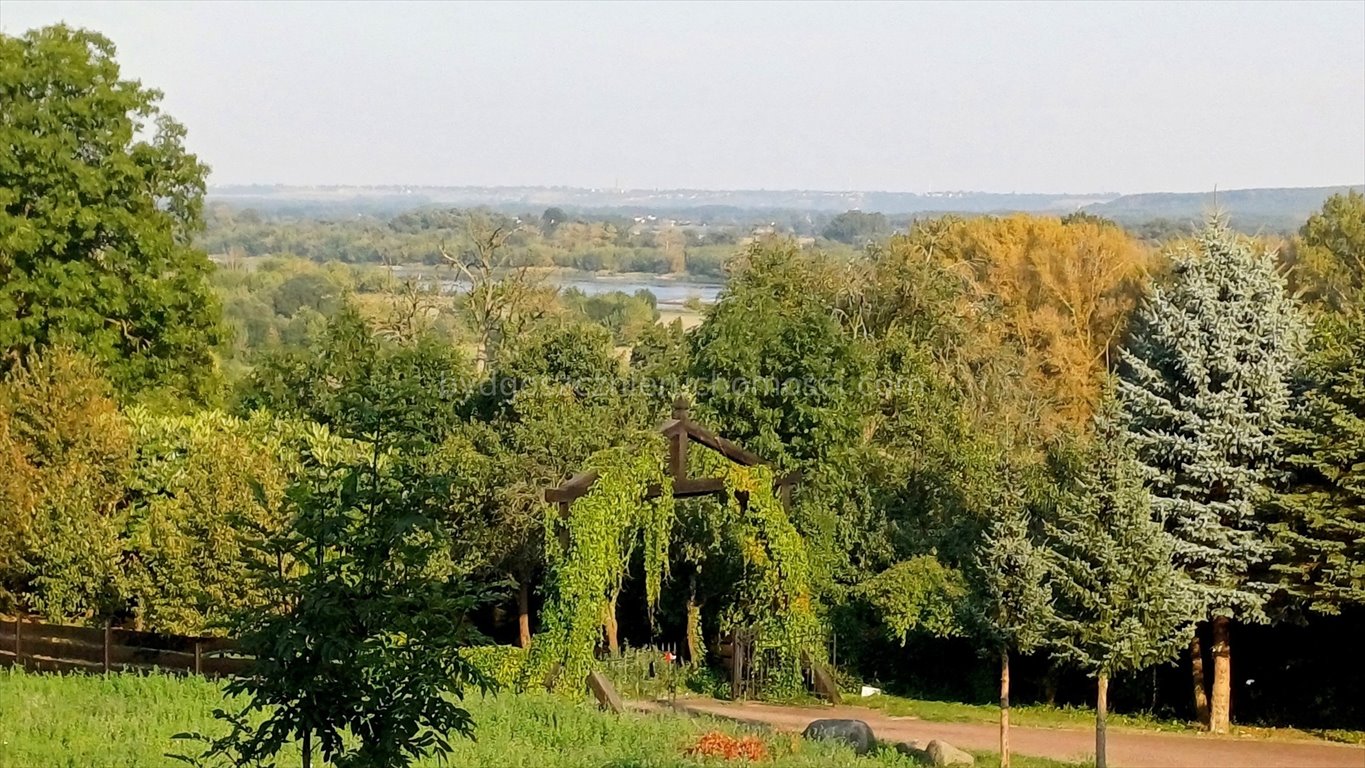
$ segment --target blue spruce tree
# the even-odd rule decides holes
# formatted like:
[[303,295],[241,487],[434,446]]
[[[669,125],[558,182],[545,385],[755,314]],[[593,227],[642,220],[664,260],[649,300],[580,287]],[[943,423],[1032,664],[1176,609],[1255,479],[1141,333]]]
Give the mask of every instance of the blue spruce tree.
[[1111,391],[1107,392],[1093,421],[1094,434],[1083,450],[1070,452],[1059,464],[1061,494],[1049,519],[1045,520],[1050,579],[1055,605],[1048,643],[1056,660],[1082,670],[1096,682],[1096,768],[1106,767],[1107,696],[1109,679],[1116,674],[1136,671],[1176,656],[1187,639],[1192,622],[1201,605],[1185,577],[1173,564],[1174,540],[1152,515],[1149,495],[1143,484],[1140,469],[1133,459],[1119,409]]
[[1281,586],[1315,613],[1338,614],[1344,605],[1365,604],[1365,307],[1357,307],[1348,314],[1326,316],[1319,321],[1309,362],[1304,366],[1294,421],[1282,436],[1292,480],[1276,505],[1276,518],[1271,527],[1281,548],[1274,568]]
[[1261,508],[1280,457],[1276,438],[1290,411],[1290,380],[1301,355],[1304,321],[1270,255],[1230,231],[1223,222],[1212,220],[1200,234],[1174,251],[1169,278],[1154,288],[1136,315],[1129,344],[1122,354],[1119,393],[1156,516],[1175,538],[1174,562],[1191,579],[1204,606],[1202,623],[1211,624],[1214,671],[1211,701],[1204,687],[1198,630],[1191,645],[1197,710],[1215,733],[1228,730],[1231,700],[1230,627],[1233,621],[1265,622],[1266,587],[1253,576],[1274,553]]

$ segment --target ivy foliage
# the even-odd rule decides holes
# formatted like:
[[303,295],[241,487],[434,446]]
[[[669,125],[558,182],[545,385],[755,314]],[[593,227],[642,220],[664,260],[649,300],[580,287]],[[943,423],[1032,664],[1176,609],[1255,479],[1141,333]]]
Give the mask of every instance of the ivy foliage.
[[773,471],[765,466],[730,465],[724,474],[731,535],[742,557],[744,577],[736,586],[733,601],[722,618],[722,626],[758,629],[756,652],[773,651],[778,663],[771,685],[772,693],[800,693],[802,685],[801,672],[804,661],[823,662],[825,655],[825,627],[818,614],[812,588],[811,566],[807,545],[773,491]]
[[[595,455],[587,467],[599,474],[590,490],[570,506],[568,517],[561,516],[558,505],[546,505],[545,552],[549,570],[549,596],[543,615],[543,632],[534,645],[528,672],[544,672],[558,665],[555,686],[576,689],[593,663],[593,653],[601,638],[603,617],[623,583],[635,546],[644,540],[648,601],[651,608],[657,603],[660,585],[667,570],[667,545],[673,525],[674,504],[671,479],[663,470],[660,450],[637,452],[614,448]],[[654,499],[645,498],[652,483],[661,491]]]
[[[682,555],[697,570],[710,557],[729,558],[740,575],[719,618],[721,630],[756,630],[760,650],[772,649],[779,661],[779,687],[799,689],[804,661],[823,659],[825,631],[814,600],[807,545],[774,492],[772,469],[700,461],[725,479],[725,504],[694,507],[718,514],[721,552],[703,542],[684,542],[677,537],[715,526],[686,524],[678,519],[671,479],[662,466],[663,445],[657,441],[652,450],[611,449],[595,455],[587,466],[599,476],[587,493],[571,504],[565,517],[556,504],[547,506],[545,549],[550,575],[542,632],[537,637],[521,683],[529,685],[549,673],[556,688],[574,690],[593,664],[594,652],[602,640],[603,616],[612,610],[637,548],[641,548],[647,608],[653,614],[670,571],[670,556]],[[652,498],[646,498],[654,487],[660,492]]]

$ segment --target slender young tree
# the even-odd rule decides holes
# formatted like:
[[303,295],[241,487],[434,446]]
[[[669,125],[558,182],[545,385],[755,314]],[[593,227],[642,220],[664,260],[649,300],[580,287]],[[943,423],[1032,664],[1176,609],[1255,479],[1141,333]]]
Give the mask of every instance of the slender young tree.
[[977,548],[973,570],[976,592],[976,611],[988,648],[1000,656],[1000,763],[1002,768],[1009,768],[1009,732],[1010,653],[1029,652],[1043,645],[1050,621],[1052,597],[1047,578],[1047,563],[1044,554],[1035,544],[1031,531],[1031,518],[1018,474],[1003,468],[1002,479],[995,494],[994,519]]
[[1096,766],[1106,768],[1107,683],[1115,673],[1138,670],[1177,655],[1201,607],[1186,577],[1174,566],[1175,541],[1154,518],[1139,466],[1132,457],[1118,407],[1112,395],[1103,400],[1095,418],[1093,440],[1080,455],[1081,465],[1057,504],[1054,519],[1045,522],[1052,587],[1055,600],[1054,626],[1049,641],[1056,660],[1079,668],[1096,681]]
[[[1212,631],[1214,667],[1213,694],[1207,722],[1211,730],[1224,733],[1229,727],[1231,696],[1230,628],[1233,620],[1263,622],[1266,590],[1252,576],[1273,552],[1258,505],[1278,461],[1277,435],[1289,412],[1291,374],[1299,360],[1303,323],[1296,302],[1288,295],[1271,253],[1258,250],[1215,218],[1195,238],[1174,250],[1168,283],[1154,287],[1137,314],[1129,344],[1122,354],[1119,391],[1136,454],[1141,462],[1156,513],[1176,539],[1175,561],[1200,590]],[[1192,646],[1197,704],[1204,694],[1197,632]]]

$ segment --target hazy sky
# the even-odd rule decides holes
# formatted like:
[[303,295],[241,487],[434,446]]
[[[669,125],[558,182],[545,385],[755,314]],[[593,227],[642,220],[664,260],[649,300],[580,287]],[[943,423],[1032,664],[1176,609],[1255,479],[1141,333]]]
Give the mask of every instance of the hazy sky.
[[164,108],[188,126],[190,147],[214,167],[211,183],[525,185],[931,191],[1177,191],[1365,182],[1365,2],[1165,4],[615,3],[123,3],[97,4],[0,0],[0,26],[8,35],[61,20],[99,30],[115,40],[125,73],[165,91]]

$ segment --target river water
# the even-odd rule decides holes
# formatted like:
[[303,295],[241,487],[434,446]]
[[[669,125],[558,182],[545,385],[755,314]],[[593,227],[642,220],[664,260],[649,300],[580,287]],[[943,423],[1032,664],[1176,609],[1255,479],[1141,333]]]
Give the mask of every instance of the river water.
[[[574,288],[590,296],[619,291],[630,294],[642,289],[650,291],[661,305],[681,305],[689,299],[696,298],[704,304],[714,303],[723,285],[718,284],[694,282],[636,275],[620,276],[592,276],[552,274],[544,278],[545,282],[563,289]],[[458,291],[466,289],[465,281],[442,280],[442,291]]]

